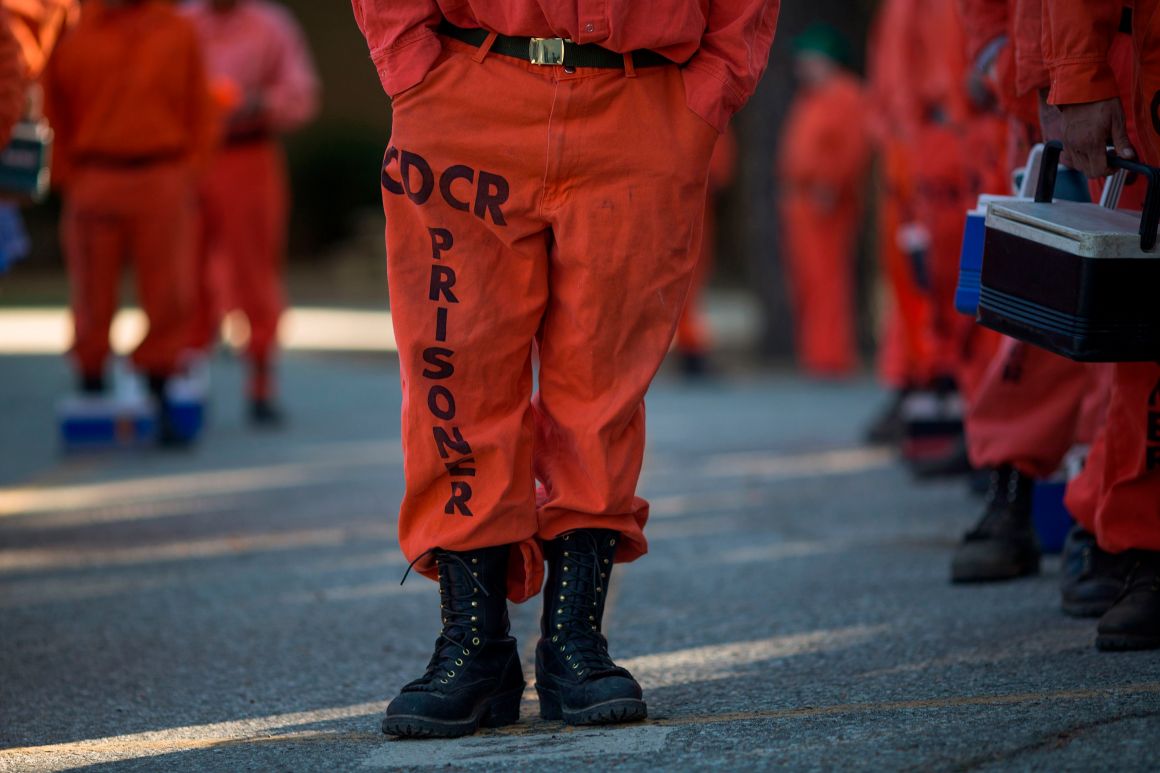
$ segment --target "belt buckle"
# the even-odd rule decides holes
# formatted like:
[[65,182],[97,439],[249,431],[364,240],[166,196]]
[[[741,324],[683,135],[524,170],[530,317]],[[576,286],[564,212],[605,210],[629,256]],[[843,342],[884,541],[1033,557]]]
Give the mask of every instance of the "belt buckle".
[[565,38],[541,38],[531,37],[529,41],[529,60],[532,64],[541,65],[562,65],[564,60]]

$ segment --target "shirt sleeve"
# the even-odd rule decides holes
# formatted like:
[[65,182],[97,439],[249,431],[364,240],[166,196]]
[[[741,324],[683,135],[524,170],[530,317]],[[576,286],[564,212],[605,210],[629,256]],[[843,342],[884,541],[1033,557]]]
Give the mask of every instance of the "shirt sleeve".
[[712,0],[709,4],[707,26],[698,51],[683,68],[687,106],[719,131],[723,131],[731,118],[750,98],[766,68],[776,28],[780,4],[779,0]]
[[27,83],[19,43],[11,31],[10,24],[13,18],[0,6],[0,147],[7,145],[12,129],[19,120],[25,108]]
[[382,85],[388,95],[393,96],[419,83],[426,75],[439,55],[442,47],[435,30],[442,17],[435,0],[351,0],[355,18],[366,40]]
[[1122,0],[1043,0],[1042,48],[1051,83],[1049,102],[1058,105],[1085,103],[1117,98],[1119,93],[1113,71],[1107,59],[1123,7]]
[[273,20],[273,33],[277,38],[277,60],[263,94],[263,100],[266,117],[272,129],[280,132],[293,130],[308,122],[317,112],[319,104],[320,81],[310,52],[299,25],[287,14],[279,13]]

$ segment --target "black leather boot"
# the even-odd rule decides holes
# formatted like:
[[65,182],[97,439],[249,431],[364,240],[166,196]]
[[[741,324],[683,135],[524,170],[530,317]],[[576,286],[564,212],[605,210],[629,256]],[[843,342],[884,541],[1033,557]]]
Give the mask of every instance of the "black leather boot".
[[1120,595],[1114,604],[1100,619],[1096,644],[1099,650],[1110,651],[1160,649],[1160,552],[1142,551],[1131,551],[1127,558],[1131,566],[1127,580]]
[[148,391],[153,397],[157,404],[157,441],[160,447],[170,449],[181,449],[191,447],[193,440],[179,430],[174,420],[172,404],[168,396],[167,388],[169,381],[169,376],[157,374],[150,374],[147,378]]
[[1012,468],[1006,466],[995,470],[985,501],[984,513],[978,524],[964,536],[952,559],[952,582],[959,583],[1007,580],[1039,573],[1040,551],[1032,524],[1032,499],[1033,481]]
[[509,545],[466,552],[433,551],[439,574],[443,628],[424,676],[404,686],[400,694],[389,704],[382,726],[384,734],[406,737],[457,737],[475,732],[479,727],[495,727],[518,722],[521,699],[525,686],[515,638],[510,637],[506,600],[506,579]]
[[1074,617],[1099,617],[1109,610],[1123,591],[1127,571],[1131,568],[1122,554],[1111,554],[1100,549],[1093,534],[1076,524],[1069,533],[1062,552],[1061,595],[1061,606],[1064,613]]
[[536,688],[539,695],[541,718],[572,724],[610,724],[644,719],[648,715],[640,686],[628,671],[615,665],[608,654],[607,642],[600,629],[619,533],[607,530],[586,529],[569,532],[545,544],[544,548],[548,563],[548,577],[544,593],[544,610],[541,621],[541,638],[536,649]]

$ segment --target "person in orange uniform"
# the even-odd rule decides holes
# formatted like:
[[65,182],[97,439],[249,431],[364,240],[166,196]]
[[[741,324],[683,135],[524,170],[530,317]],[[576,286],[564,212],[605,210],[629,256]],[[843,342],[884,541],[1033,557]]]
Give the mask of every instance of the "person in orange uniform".
[[256,424],[275,425],[282,419],[275,401],[273,371],[278,325],[284,306],[282,278],[289,197],[285,161],[277,136],[302,126],[316,114],[319,101],[319,79],[299,26],[286,9],[266,0],[198,0],[183,7],[200,34],[213,90],[225,112],[224,138],[200,186],[202,238],[201,298],[195,344],[200,349],[212,345],[222,313],[232,306],[240,308],[249,321],[250,335],[248,346],[250,417]]
[[56,43],[67,24],[75,19],[78,9],[76,0],[4,0],[0,5],[0,145],[6,144],[12,128],[25,113],[28,106],[28,88],[38,80]]
[[[711,154],[719,133],[752,93],[766,65],[780,4],[774,0],[670,0],[646,4],[548,4],[528,0],[354,0],[354,11],[393,107],[392,135],[382,169],[389,285],[403,388],[402,432],[407,486],[399,515],[401,548],[419,572],[440,581],[443,628],[425,673],[389,703],[383,732],[404,736],[454,736],[517,721],[524,684],[516,641],[510,637],[506,604],[545,592],[535,669],[541,716],[576,724],[636,721],[648,713],[637,681],[611,659],[600,624],[613,565],[644,555],[648,503],[635,495],[646,441],[643,396],[669,348],[699,254]],[[538,393],[533,396],[533,352],[539,350]]]
[[[1050,102],[1061,109],[1066,153],[1064,162],[1094,177],[1110,174],[1104,150],[1110,144],[1121,158],[1141,158],[1146,164],[1160,164],[1160,125],[1156,105],[1160,103],[1160,50],[1153,44],[1160,31],[1160,1],[1137,0],[1129,11],[1120,0],[1090,0],[1084,3],[1044,0],[1044,54],[1051,76]],[[1095,496],[1080,501],[1069,491],[1068,504],[1079,521],[1092,521],[1100,548],[1121,557],[1128,578],[1118,599],[1099,621],[1096,645],[1105,650],[1160,648],[1160,365],[1153,363],[1119,363],[1114,366],[1107,421],[1094,444],[1082,477],[1088,479]],[[1133,97],[1129,106],[1122,103],[1108,56],[1116,33],[1126,21],[1133,38],[1135,72]],[[1126,110],[1135,114],[1139,143],[1135,149],[1127,132]]]
[[822,377],[850,376],[857,366],[854,283],[854,249],[862,212],[862,199],[870,152],[869,137],[858,117],[868,110],[862,88],[855,77],[844,68],[846,44],[834,29],[818,24],[797,38],[795,67],[800,88],[788,116],[781,140],[777,172],[781,190],[780,212],[785,244],[786,267],[795,319],[795,335],[798,361],[807,374]]
[[[945,391],[953,385],[955,364],[947,332],[947,312],[936,307],[932,266],[954,241],[953,230],[960,227],[967,183],[961,163],[958,130],[969,112],[962,77],[965,68],[961,25],[953,0],[921,4],[913,0],[887,0],[881,7],[871,31],[868,64],[873,136],[879,153],[879,251],[891,301],[879,347],[878,368],[881,380],[893,390],[894,398],[866,431],[869,442],[890,442],[902,439],[901,407],[905,396],[917,390]],[[917,149],[921,144],[935,154],[933,158]],[[932,256],[932,240],[943,247]]]
[[70,278],[75,337],[73,353],[83,392],[103,392],[111,321],[116,310],[119,279],[125,263],[133,264],[139,301],[149,321],[148,332],[131,357],[137,369],[147,376],[151,391],[161,403],[161,438],[168,436],[165,384],[176,373],[180,354],[188,344],[194,282],[194,172],[203,164],[212,141],[213,123],[201,51],[192,25],[167,3],[156,0],[92,0],[84,6],[78,26],[61,41],[46,70],[46,108],[56,134],[54,177],[63,194],[62,234]]
[[[1034,481],[1054,475],[1072,446],[1090,444],[1106,413],[1107,387],[1106,366],[1078,363],[1011,339],[1005,339],[987,369],[965,419],[970,461],[978,468],[992,470],[992,480],[979,522],[965,535],[952,560],[951,579],[957,582],[982,582],[1012,579],[1037,573],[1041,556],[1032,523],[1032,496]],[[975,71],[986,79],[1011,121],[1010,166],[1024,159],[1030,142],[1038,140],[1041,132],[1054,132],[1056,110],[1045,105],[1040,116],[1040,91],[1045,95],[1049,80],[1041,52],[1042,13],[1040,0],[962,0]],[[1118,583],[1094,575],[1088,570],[1070,571],[1074,565],[1100,566],[1106,562],[1086,529],[1075,528],[1064,551],[1063,611],[1078,616],[1100,615],[1119,594]]]
[[674,342],[680,360],[682,373],[688,378],[695,378],[709,374],[708,355],[711,343],[711,337],[707,321],[700,305],[701,293],[714,266],[717,234],[716,223],[717,198],[732,182],[735,175],[737,144],[733,132],[727,129],[718,139],[710,163],[709,182],[702,238],[701,255],[695,270],[685,307],[679,321]]

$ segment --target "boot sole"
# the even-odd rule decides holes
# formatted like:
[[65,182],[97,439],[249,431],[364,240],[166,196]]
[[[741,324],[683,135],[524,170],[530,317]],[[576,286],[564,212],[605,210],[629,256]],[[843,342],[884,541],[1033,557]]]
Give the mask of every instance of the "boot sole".
[[539,696],[541,718],[548,721],[557,720],[570,725],[596,725],[619,724],[640,721],[647,718],[647,705],[643,700],[631,698],[614,699],[579,708],[572,708],[564,706],[556,692],[537,685],[536,689]]
[[1096,648],[1101,651],[1134,651],[1160,649],[1160,636],[1147,636],[1124,634],[1097,634]]
[[455,721],[434,719],[418,715],[399,715],[385,717],[382,723],[382,730],[384,734],[402,738],[454,738],[472,734],[482,727],[491,728],[513,724],[519,721],[519,711],[523,693],[523,688],[517,691],[513,691],[496,696],[477,707],[471,716],[464,720]]
[[952,570],[951,582],[955,584],[968,584],[998,582],[1020,579],[1039,575],[1041,569],[1037,565],[1032,567],[1009,567],[1002,569],[992,568],[988,570],[982,570],[977,568]]

